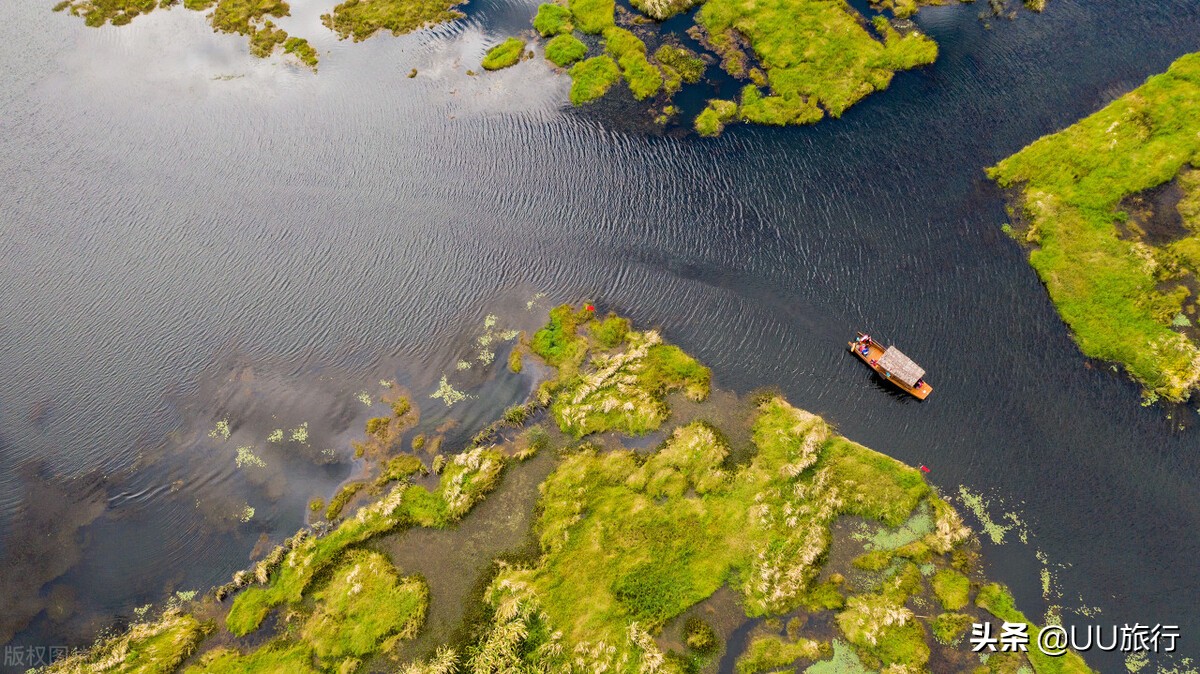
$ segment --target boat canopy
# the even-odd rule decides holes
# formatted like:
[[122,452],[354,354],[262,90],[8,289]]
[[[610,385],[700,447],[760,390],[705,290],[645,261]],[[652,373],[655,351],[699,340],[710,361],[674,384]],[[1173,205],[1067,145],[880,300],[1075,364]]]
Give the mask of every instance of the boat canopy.
[[911,387],[916,385],[916,382],[924,376],[925,370],[919,366],[895,347],[891,346],[887,348],[878,361],[878,366],[884,369],[894,377]]

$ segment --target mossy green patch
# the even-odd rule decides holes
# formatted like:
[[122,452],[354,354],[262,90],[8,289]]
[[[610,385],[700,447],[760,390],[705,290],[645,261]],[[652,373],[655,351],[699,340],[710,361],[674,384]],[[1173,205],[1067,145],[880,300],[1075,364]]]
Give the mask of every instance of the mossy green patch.
[[605,349],[613,349],[623,344],[631,329],[631,322],[627,319],[611,313],[603,319],[589,323],[590,334],[599,346]]
[[682,81],[692,84],[699,83],[706,69],[706,62],[690,50],[676,45],[668,44],[662,44],[654,53],[654,59],[660,64],[671,69],[678,74]]
[[454,20],[463,17],[462,13],[452,9],[461,3],[457,0],[347,0],[335,6],[331,13],[322,15],[321,19],[326,26],[337,33],[341,39],[352,38],[355,42],[367,39],[381,30],[388,30],[394,35],[405,34],[427,26]]
[[574,105],[581,105],[595,100],[603,96],[620,77],[620,71],[615,61],[607,55],[602,55],[587,59],[573,66],[570,71],[572,82],[569,98]]
[[716,99],[708,101],[706,108],[697,116],[694,122],[694,128],[702,136],[710,137],[719,135],[723,131],[726,124],[734,119],[737,113],[738,105],[732,101]]
[[735,666],[735,674],[760,674],[790,667],[796,661],[800,659],[816,660],[824,655],[828,655],[827,649],[823,649],[820,643],[812,640],[804,639],[789,641],[775,635],[757,636],[750,642],[744,653],[737,658]]
[[318,55],[315,49],[310,45],[306,39],[297,37],[288,37],[283,44],[283,49],[285,53],[293,55],[304,65],[315,70],[318,64]]
[[[1019,236],[1033,248],[1028,258],[1045,285],[1059,313],[1072,330],[1079,347],[1087,356],[1120,363],[1150,394],[1178,402],[1200,385],[1200,346],[1171,323],[1188,293],[1177,290],[1200,273],[1200,266],[1186,254],[1172,259],[1170,248],[1158,248],[1136,237],[1122,236],[1120,206],[1123,199],[1169,181],[1189,165],[1200,164],[1200,53],[1179,58],[1166,73],[1149,78],[1143,85],[1067,129],[1042,138],[987,171],[1002,186],[1020,189],[1019,206],[1025,225]],[[1191,247],[1200,253],[1200,243],[1175,245],[1176,253]],[[1200,233],[1193,229],[1184,241],[1200,241]]]
[[622,57],[619,61],[623,75],[635,99],[642,100],[656,95],[662,88],[664,80],[661,71],[649,61],[643,53],[633,53]]
[[966,606],[969,600],[970,581],[966,576],[951,569],[941,569],[934,574],[931,580],[931,584],[938,599],[944,608],[948,611],[956,611]]
[[624,350],[614,353],[601,353],[593,356],[586,371],[567,379],[549,409],[561,430],[576,437],[612,430],[633,434],[642,434],[658,428],[670,413],[665,401],[666,394],[682,389],[689,398],[699,401],[708,396],[711,377],[710,371],[675,346],[664,344],[656,332],[630,332],[626,333]]
[[[585,310],[576,310],[569,305],[562,305],[550,310],[548,324],[534,334],[531,344],[531,350],[552,366],[561,369],[565,367],[578,366],[582,361],[587,349],[587,339],[577,334],[577,326],[590,320],[592,315]],[[607,61],[616,69],[610,57]],[[575,78],[575,69],[572,69],[572,77]],[[575,67],[582,68],[586,62]],[[593,58],[589,62],[598,60]]]
[[[744,60],[737,56],[740,52],[738,36],[744,36],[767,74],[772,93],[770,115],[761,107],[752,107],[751,115],[765,119],[790,119],[811,121],[813,98],[834,118],[867,94],[887,87],[895,71],[934,62],[937,52],[936,44],[916,31],[902,37],[885,21],[875,23],[880,39],[864,27],[861,16],[847,4],[815,0],[708,0],[700,10],[696,22],[706,30],[710,44],[720,53],[736,62],[731,68],[737,76],[744,71]],[[800,110],[790,114],[782,109],[793,105]]]
[[837,617],[837,623],[849,641],[858,648],[870,667],[877,663],[883,667],[898,665],[916,671],[923,670],[930,657],[930,650],[925,640],[925,632],[920,621],[904,604],[921,586],[920,571],[909,562],[877,592],[853,596],[847,600],[846,608]]
[[951,645],[957,644],[967,629],[974,622],[970,615],[959,613],[942,613],[937,616],[933,622],[932,629],[935,638],[942,644]]
[[482,60],[482,68],[493,71],[509,67],[520,61],[525,51],[526,44],[524,40],[511,37],[490,49]]
[[569,0],[569,8],[574,19],[575,27],[587,34],[600,34],[615,24],[614,18],[615,0]]
[[539,7],[533,22],[533,26],[542,37],[549,37],[559,35],[570,34],[574,28],[571,12],[568,8],[562,5],[551,3],[542,3]]
[[401,578],[387,558],[379,553],[361,550],[350,552],[333,572],[329,583],[315,594],[316,609],[303,626],[301,634],[318,658],[329,667],[347,658],[365,658],[387,648],[391,642],[413,637],[424,622],[428,604],[428,591],[425,582],[418,577]]
[[564,68],[583,58],[588,52],[588,46],[573,35],[559,35],[546,44],[546,60],[559,67]]

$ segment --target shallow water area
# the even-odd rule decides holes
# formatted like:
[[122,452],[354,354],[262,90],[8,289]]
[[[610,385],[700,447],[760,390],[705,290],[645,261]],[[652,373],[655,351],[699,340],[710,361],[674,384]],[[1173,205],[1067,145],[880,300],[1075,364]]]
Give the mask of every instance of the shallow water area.
[[[526,393],[527,378],[456,372],[488,312],[523,330],[542,318],[523,304],[541,290],[549,303],[588,297],[654,327],[713,368],[718,385],[740,390],[778,385],[795,405],[823,415],[851,439],[932,471],[928,478],[952,495],[960,483],[1020,510],[1033,536],[1029,544],[984,545],[989,576],[1007,582],[1030,617],[1045,610],[1035,549],[1060,565],[1067,624],[1179,623],[1182,652],[1200,653],[1198,542],[1200,437],[1192,408],[1140,407],[1136,386],[1079,354],[1018,247],[1002,235],[1003,200],[981,171],[1040,135],[1068,125],[1200,45],[1200,7],[1190,2],[1050,2],[1045,13],[980,24],[974,5],[925,8],[916,20],[942,47],[935,66],[902,75],[836,120],[791,130],[732,126],[719,141],[629,133],[599,110],[565,110],[567,80],[536,58],[504,72],[470,77],[484,51],[534,12],[534,3],[484,0],[462,21],[410,36],[341,43],[315,26],[310,3],[298,3],[286,28],[311,39],[323,58],[318,72],[246,55],[244,38],[213,33],[197,13],[159,10],[123,28],[90,29],[38,2],[17,3],[0,29],[0,55],[7,81],[0,103],[0,415],[0,559],[24,543],[17,532],[45,526],[68,568],[48,579],[0,572],[1,587],[20,587],[37,612],[11,642],[20,645],[84,644],[114,616],[178,590],[202,589],[245,567],[262,531],[277,539],[294,532],[319,484],[331,494],[353,464],[306,462],[280,486],[247,480],[233,464],[234,438],[219,466],[209,461],[205,441],[218,411],[205,406],[203,381],[232,373],[228,353],[272,382],[257,395],[260,418],[294,404],[286,430],[306,420],[334,446],[362,427],[352,394],[392,377],[422,400],[421,433],[452,419],[462,441]],[[923,404],[888,391],[843,346],[857,328],[895,342],[926,369],[937,392]],[[192,488],[226,504],[255,506],[255,518],[207,533],[217,512],[194,507]],[[450,409],[429,397],[444,373],[475,398]],[[1102,672],[1122,668],[1120,658],[1088,657]],[[335,394],[310,383],[332,372]],[[1099,607],[1094,618],[1071,613],[1071,606]],[[269,470],[284,460],[262,453]]]

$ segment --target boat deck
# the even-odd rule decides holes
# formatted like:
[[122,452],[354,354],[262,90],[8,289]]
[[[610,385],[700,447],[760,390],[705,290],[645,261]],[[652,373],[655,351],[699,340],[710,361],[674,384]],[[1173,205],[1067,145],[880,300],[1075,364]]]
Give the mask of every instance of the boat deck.
[[886,350],[886,347],[872,339],[868,343],[868,354],[863,355],[860,351],[856,342],[849,342],[849,347],[851,351],[883,378],[892,384],[921,400],[925,400],[934,388],[927,383],[923,383],[920,388],[913,387],[895,377],[877,364]]

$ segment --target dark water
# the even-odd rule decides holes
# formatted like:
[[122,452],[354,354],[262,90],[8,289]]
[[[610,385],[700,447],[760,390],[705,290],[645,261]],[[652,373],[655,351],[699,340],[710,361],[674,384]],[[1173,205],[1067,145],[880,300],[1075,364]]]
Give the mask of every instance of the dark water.
[[[429,429],[453,417],[462,436],[524,392],[527,379],[452,375],[487,313],[532,326],[523,302],[539,290],[559,301],[587,296],[653,326],[712,366],[720,385],[740,390],[775,383],[798,405],[828,417],[848,436],[910,463],[927,464],[933,482],[953,494],[962,483],[1020,512],[1033,534],[1028,545],[987,546],[992,576],[1009,583],[1031,616],[1044,610],[1035,550],[1058,564],[1063,606],[1100,608],[1094,619],[1065,613],[1066,623],[1179,623],[1185,652],[1199,653],[1200,439],[1195,411],[1141,408],[1136,388],[1101,365],[1087,368],[1019,250],[1000,234],[1004,203],[980,171],[1038,136],[1073,122],[1200,46],[1200,6],[1192,1],[1123,3],[1052,0],[1046,13],[982,26],[972,5],[923,9],[917,21],[942,47],[935,66],[906,74],[835,121],[803,129],[734,128],[718,141],[648,135],[624,120],[620,101],[580,114],[562,107],[567,83],[536,60],[502,73],[467,77],[496,35],[525,28],[535,3],[495,0],[474,5],[467,20],[420,35],[339,45],[318,27],[319,3],[298,1],[284,28],[315,39],[323,57],[320,75],[248,58],[241,38],[213,34],[194,12],[156,12],[122,29],[92,30],[38,2],[8,3],[0,28],[0,399],[0,613],[18,645],[80,644],[118,615],[177,590],[207,588],[245,565],[260,535],[276,540],[301,525],[305,500],[329,492],[353,470],[346,447],[370,412],[353,395],[391,377],[419,395]],[[897,342],[928,369],[937,393],[920,405],[883,390],[843,349],[846,338],[861,327]],[[268,431],[308,421],[313,434],[308,448],[272,449],[260,442]],[[477,398],[450,411],[426,397],[445,371]],[[232,447],[258,440],[269,467],[262,478],[232,467]],[[236,422],[235,438],[217,448],[205,434],[224,415]],[[248,524],[230,516],[244,504],[257,512]],[[1105,671],[1121,670],[1120,658],[1096,658]]]

